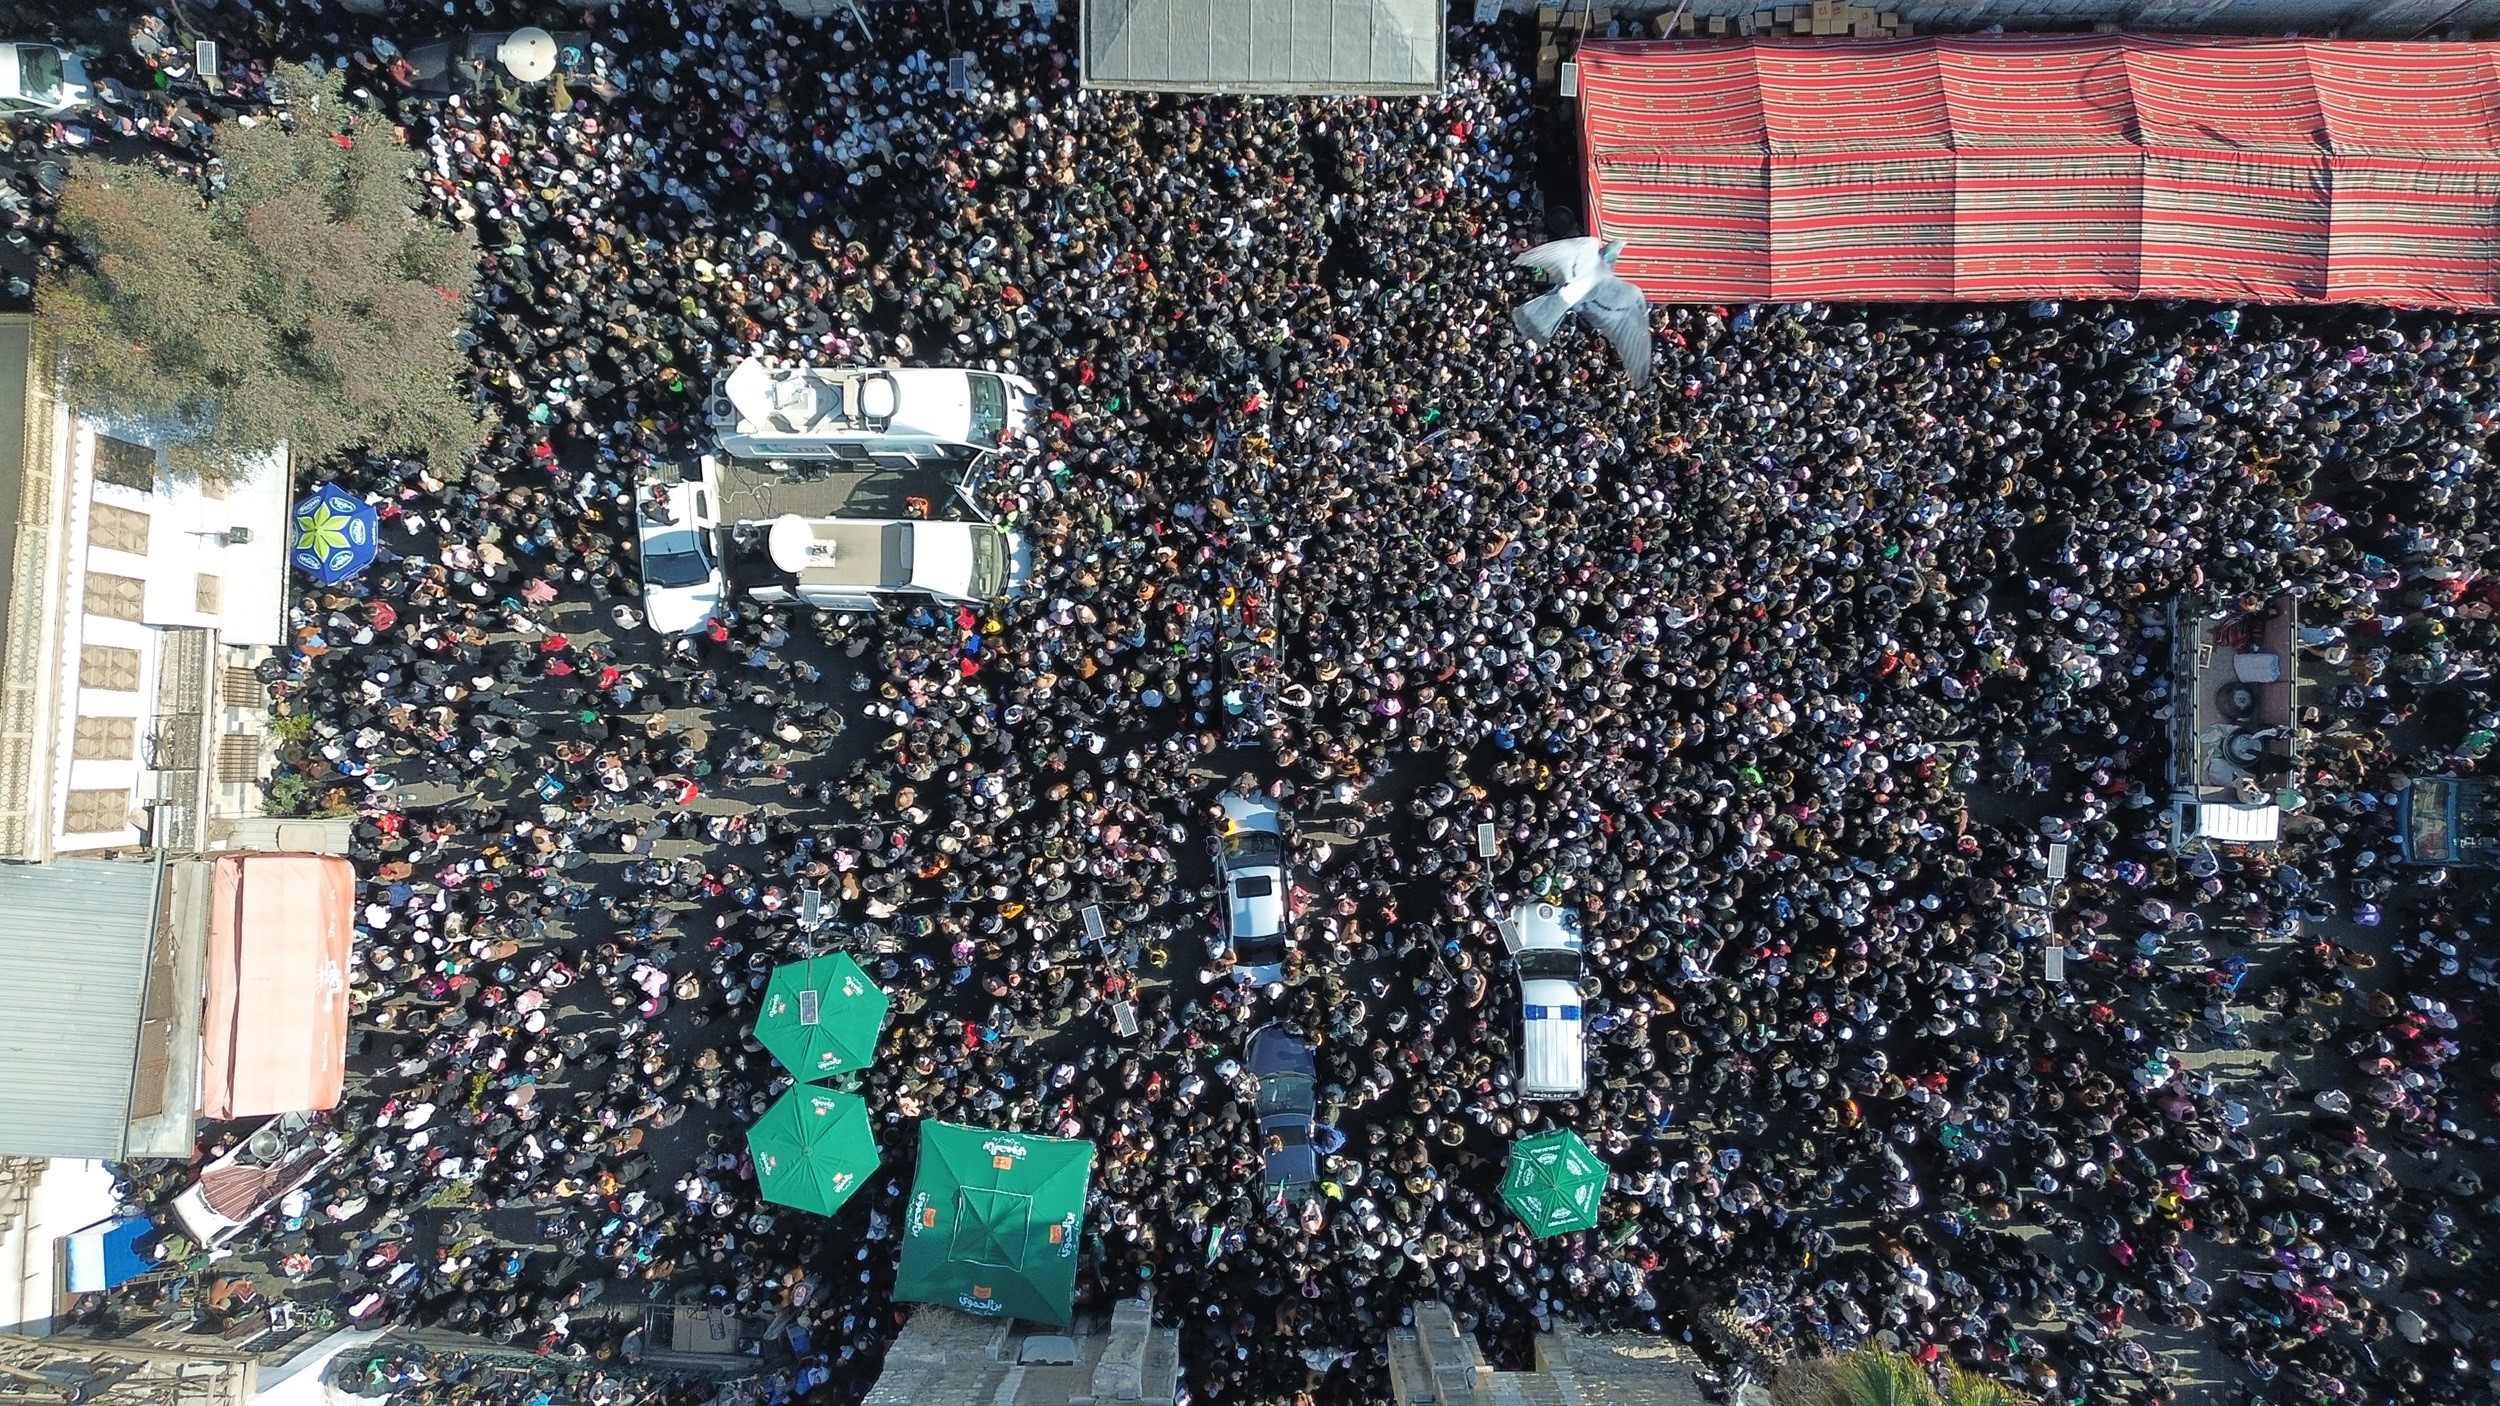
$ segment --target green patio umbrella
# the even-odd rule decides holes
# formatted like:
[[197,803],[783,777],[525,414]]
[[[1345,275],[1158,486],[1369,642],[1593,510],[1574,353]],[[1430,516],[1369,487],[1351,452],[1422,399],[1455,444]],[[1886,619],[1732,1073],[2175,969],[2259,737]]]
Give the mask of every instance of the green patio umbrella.
[[980,1129],[930,1121],[922,1124],[919,1165],[911,1198],[894,1298],[943,1304],[978,1316],[1021,1319],[1062,1328],[1070,1323],[1079,1235],[1095,1149],[1090,1142]]
[[862,1185],[881,1163],[864,1098],[857,1095],[806,1085],[793,1086],[748,1129],[747,1139],[764,1199],[829,1217]]
[[755,1025],[755,1037],[803,1083],[866,1067],[872,1061],[890,1000],[848,953],[836,953],[778,967],[771,975]]
[[1610,1171],[1572,1130],[1560,1129],[1513,1143],[1501,1192],[1505,1201],[1538,1238],[1594,1228],[1598,1221],[1598,1208]]

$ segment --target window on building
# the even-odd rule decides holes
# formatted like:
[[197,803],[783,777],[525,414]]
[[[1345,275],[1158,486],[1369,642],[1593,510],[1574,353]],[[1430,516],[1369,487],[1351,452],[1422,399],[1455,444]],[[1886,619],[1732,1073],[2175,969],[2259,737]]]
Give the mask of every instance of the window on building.
[[142,493],[153,493],[157,487],[158,471],[157,453],[153,448],[105,435],[98,435],[95,441],[94,470],[97,481],[129,488]]
[[128,791],[117,789],[73,790],[69,793],[64,828],[69,834],[102,834],[118,832],[131,827],[131,796]]
[[74,758],[78,760],[124,761],[135,758],[135,718],[109,717],[79,717],[75,724]]
[[137,623],[143,619],[145,602],[145,583],[139,579],[90,571],[86,577],[85,592],[85,610],[88,614]]
[[147,554],[151,514],[109,504],[97,503],[91,509],[89,537],[92,546],[139,555]]
[[140,690],[142,656],[138,650],[102,645],[84,645],[80,657],[80,686],[85,688],[134,693]]
[[220,736],[216,760],[216,779],[221,784],[250,784],[259,777],[260,739],[255,733],[231,733]]
[[242,709],[256,709],[266,707],[269,700],[266,686],[252,668],[228,667],[221,672],[221,699],[225,706]]
[[201,574],[196,578],[195,591],[195,608],[200,614],[214,615],[219,612],[221,599],[221,580],[217,575]]

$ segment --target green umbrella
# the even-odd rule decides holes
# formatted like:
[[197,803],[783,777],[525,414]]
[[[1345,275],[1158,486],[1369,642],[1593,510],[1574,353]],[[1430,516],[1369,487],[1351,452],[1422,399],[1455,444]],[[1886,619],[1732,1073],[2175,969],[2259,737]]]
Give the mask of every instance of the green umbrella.
[[983,1317],[1015,1318],[1064,1328],[1071,1320],[1077,1249],[1095,1148],[1090,1142],[979,1129],[930,1121],[922,1124],[919,1166],[911,1198],[894,1297],[900,1300],[943,1304]]
[[1598,1221],[1598,1207],[1610,1172],[1574,1131],[1560,1129],[1513,1143],[1501,1192],[1505,1201],[1538,1238],[1594,1228]]
[[771,976],[755,1026],[755,1037],[801,1081],[812,1081],[864,1067],[873,1060],[890,999],[847,953],[836,953],[778,967]]
[[865,1100],[857,1095],[802,1084],[789,1090],[749,1128],[747,1138],[762,1195],[768,1201],[831,1216],[881,1164]]

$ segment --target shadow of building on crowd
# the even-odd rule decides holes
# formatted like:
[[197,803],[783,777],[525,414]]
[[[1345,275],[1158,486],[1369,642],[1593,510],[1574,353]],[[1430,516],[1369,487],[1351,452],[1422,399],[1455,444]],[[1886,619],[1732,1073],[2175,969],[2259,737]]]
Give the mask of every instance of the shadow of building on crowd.
[[1472,1336],[1460,1331],[1449,1307],[1434,1301],[1417,1306],[1413,1327],[1393,1330],[1387,1339],[1392,1398],[1400,1406],[1700,1406],[1705,1399],[1694,1375],[1700,1364],[1688,1348],[1669,1339],[1631,1335],[1589,1335],[1570,1325],[1536,1336],[1534,1369],[1504,1372],[1490,1367]]
[[1120,1301],[1108,1315],[1080,1314],[1068,1329],[1027,1332],[1020,1323],[979,1318],[940,1306],[920,1306],[890,1348],[879,1377],[862,1406],[1111,1406],[1115,1403],[1172,1406],[1178,1391],[1178,1331],[1153,1324],[1151,1299],[1142,1297]]
[[[938,1306],[919,1307],[894,1343],[863,1406],[1171,1406],[1180,1388],[1177,1330],[1153,1325],[1149,1299],[1122,1300],[1109,1315],[1081,1315],[1068,1331],[1027,1331],[1018,1323],[982,1319]],[[1698,1359],[1680,1343],[1645,1336],[1589,1335],[1569,1326],[1537,1337],[1532,1371],[1497,1371],[1444,1304],[1420,1304],[1412,1327],[1392,1330],[1387,1340],[1392,1398],[1400,1406],[1702,1406]]]

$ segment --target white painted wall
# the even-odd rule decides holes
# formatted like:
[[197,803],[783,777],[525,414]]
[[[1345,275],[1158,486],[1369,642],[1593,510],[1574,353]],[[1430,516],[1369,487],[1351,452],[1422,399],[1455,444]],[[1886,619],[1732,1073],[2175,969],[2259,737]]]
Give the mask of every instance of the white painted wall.
[[[50,843],[55,854],[137,845],[144,803],[154,795],[146,765],[145,733],[156,704],[163,627],[199,627],[214,631],[208,675],[198,710],[214,722],[200,755],[213,813],[239,813],[256,806],[257,792],[248,787],[215,784],[216,733],[241,724],[218,700],[219,670],[229,663],[249,664],[257,647],[284,643],[290,483],[284,451],[270,455],[248,479],[213,497],[195,484],[161,477],[153,493],[95,479],[96,439],[107,427],[79,416],[68,425],[69,505],[60,647],[54,696],[69,702],[50,718]],[[81,651],[89,643],[133,649],[143,658],[139,692],[89,690],[79,685]],[[66,827],[70,791],[116,789],[127,793],[135,823],[115,832],[71,833]],[[133,758],[113,761],[75,758],[76,724],[80,717],[132,717],[141,741]],[[146,590],[141,622],[131,622],[85,613],[86,578],[93,571],[141,580]],[[90,539],[95,508],[100,503],[144,513],[151,519],[145,554],[100,547]],[[198,586],[203,575],[217,578],[217,609],[202,611]],[[110,431],[126,441],[149,442],[145,431],[118,425]],[[249,540],[232,542],[231,528],[246,528]]]
[[114,1215],[117,1209],[113,1178],[101,1161],[52,1158],[36,1188],[25,1216],[0,1236],[0,1333],[39,1337],[51,1334],[62,1269],[61,1241]]

